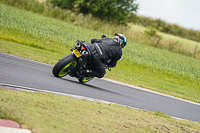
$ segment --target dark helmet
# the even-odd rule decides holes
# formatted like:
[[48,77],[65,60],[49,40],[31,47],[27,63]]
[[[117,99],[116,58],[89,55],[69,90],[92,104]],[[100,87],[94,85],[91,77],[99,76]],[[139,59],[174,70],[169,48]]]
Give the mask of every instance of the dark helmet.
[[103,35],[100,37],[105,38],[106,38],[106,35]]
[[122,34],[118,34],[116,33],[114,37],[114,39],[116,39],[119,43],[121,48],[124,48],[126,45],[127,41],[126,37]]

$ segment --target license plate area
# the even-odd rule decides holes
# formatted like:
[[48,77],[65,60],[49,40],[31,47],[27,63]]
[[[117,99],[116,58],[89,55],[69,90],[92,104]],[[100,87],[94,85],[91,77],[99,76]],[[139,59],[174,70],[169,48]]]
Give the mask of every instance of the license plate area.
[[73,52],[77,58],[82,56],[82,54],[76,49],[74,49]]

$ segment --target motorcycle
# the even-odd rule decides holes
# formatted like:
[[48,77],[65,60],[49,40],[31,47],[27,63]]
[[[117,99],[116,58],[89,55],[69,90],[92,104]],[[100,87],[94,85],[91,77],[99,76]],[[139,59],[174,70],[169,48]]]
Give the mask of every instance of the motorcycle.
[[[92,69],[93,67],[91,61],[92,60],[91,53],[91,52],[88,46],[84,43],[79,43],[79,41],[78,40],[75,44],[75,48],[71,48],[71,50],[72,52],[61,59],[56,63],[52,70],[53,75],[56,77],[63,77],[67,75],[77,78],[80,83],[85,83],[90,81],[95,77],[91,76],[85,76],[79,72],[83,71],[81,70],[86,70],[86,71],[90,70],[94,70]],[[106,66],[105,64],[105,69],[108,69],[110,72],[110,69],[107,64]],[[108,62],[109,64],[109,61]]]

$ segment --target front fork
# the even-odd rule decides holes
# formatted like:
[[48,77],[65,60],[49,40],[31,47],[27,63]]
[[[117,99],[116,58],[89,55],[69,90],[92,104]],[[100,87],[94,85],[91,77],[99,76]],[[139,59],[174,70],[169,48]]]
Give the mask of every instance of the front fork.
[[[70,66],[70,67],[68,71],[69,75],[72,77],[78,77],[82,78],[82,75],[80,73],[81,70],[86,70],[86,63],[83,62],[82,58],[78,58],[77,66],[76,67]],[[73,52],[72,53],[73,55]]]

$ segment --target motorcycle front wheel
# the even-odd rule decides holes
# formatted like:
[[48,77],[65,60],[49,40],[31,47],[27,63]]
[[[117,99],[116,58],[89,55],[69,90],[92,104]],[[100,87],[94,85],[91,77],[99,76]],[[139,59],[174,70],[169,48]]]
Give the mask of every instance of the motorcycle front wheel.
[[52,72],[55,77],[62,77],[66,76],[69,72],[69,68],[70,70],[73,66],[75,68],[77,65],[78,59],[72,54],[68,54],[70,55],[67,55],[57,62],[55,66],[53,67]]

